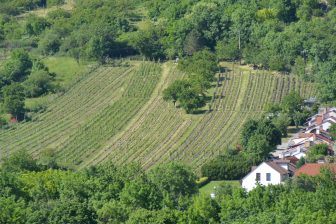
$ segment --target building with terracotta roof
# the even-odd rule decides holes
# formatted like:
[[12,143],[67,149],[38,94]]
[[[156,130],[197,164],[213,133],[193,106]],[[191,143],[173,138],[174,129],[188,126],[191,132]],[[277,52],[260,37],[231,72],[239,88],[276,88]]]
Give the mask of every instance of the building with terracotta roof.
[[306,163],[308,164],[304,164],[303,166],[296,170],[295,175],[296,176],[305,175],[312,176],[316,176],[320,174],[322,169],[324,168],[329,169],[336,173],[336,164],[317,163],[316,163]]

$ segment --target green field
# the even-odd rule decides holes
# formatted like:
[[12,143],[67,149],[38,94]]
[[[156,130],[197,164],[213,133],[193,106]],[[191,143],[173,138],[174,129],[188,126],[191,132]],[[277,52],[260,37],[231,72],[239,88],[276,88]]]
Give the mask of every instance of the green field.
[[[139,162],[147,169],[158,163],[176,160],[187,163],[197,170],[207,161],[222,152],[229,146],[238,143],[240,130],[244,122],[251,118],[257,118],[262,114],[265,104],[272,102],[278,102],[291,90],[299,91],[303,97],[315,96],[315,89],[311,83],[305,83],[292,76],[288,76],[276,74],[242,72],[238,70],[220,74],[220,79],[210,92],[214,97],[210,104],[213,111],[206,110],[202,113],[195,115],[187,115],[181,108],[175,108],[172,103],[163,101],[162,92],[171,82],[184,76],[177,68],[175,64],[169,63],[160,64],[149,62],[132,62],[130,67],[99,67],[89,74],[82,76],[66,93],[55,96],[45,112],[33,117],[33,121],[19,124],[10,129],[0,131],[1,156],[6,156],[15,151],[25,149],[36,157],[44,150],[53,149],[57,154],[58,162],[77,168],[82,168],[87,166],[109,161],[119,164],[134,162]],[[80,74],[81,66],[76,69],[60,71],[64,77],[71,77],[71,73]],[[52,66],[53,59],[48,59],[47,65],[54,71],[59,66]]]
[[239,181],[212,181],[210,182],[204,186],[199,190],[201,194],[205,194],[209,195],[214,192],[215,188],[223,184],[227,184],[232,186],[235,187],[240,187],[240,185]]

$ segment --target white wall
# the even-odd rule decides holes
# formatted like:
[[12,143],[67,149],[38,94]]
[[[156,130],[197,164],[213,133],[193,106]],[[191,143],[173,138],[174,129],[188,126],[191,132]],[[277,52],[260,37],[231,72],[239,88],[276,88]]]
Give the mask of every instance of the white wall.
[[[276,171],[264,162],[258,166],[255,170],[251,172],[246,176],[242,179],[242,187],[249,191],[256,187],[257,182],[256,181],[256,173],[260,173],[260,179],[259,183],[262,185],[266,186],[272,184],[272,185],[276,185],[281,183],[281,175]],[[271,181],[266,181],[266,173],[271,173]]]

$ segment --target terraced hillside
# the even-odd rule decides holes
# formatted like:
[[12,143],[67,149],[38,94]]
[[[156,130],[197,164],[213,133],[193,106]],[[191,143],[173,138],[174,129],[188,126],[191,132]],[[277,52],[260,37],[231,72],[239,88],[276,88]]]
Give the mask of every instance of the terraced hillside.
[[247,119],[260,116],[263,111],[264,105],[270,102],[278,102],[291,90],[299,91],[304,98],[315,95],[313,84],[304,83],[291,76],[265,74],[267,73],[229,72],[219,74],[217,85],[214,90],[213,99],[210,106],[212,110],[199,115],[186,115],[183,110],[175,108],[172,103],[165,102],[162,98],[162,90],[170,83],[183,75],[176,69],[176,65],[167,62],[161,66],[152,62],[130,67],[118,68],[101,67],[81,81],[63,96],[59,97],[49,108],[47,112],[38,117],[36,121],[18,125],[16,129],[0,132],[0,144],[6,146],[1,148],[2,152],[8,148],[10,152],[20,149],[26,149],[35,155],[47,148],[55,149],[58,153],[58,161],[68,164],[72,164],[79,168],[100,163],[106,161],[114,161],[117,165],[136,161],[141,163],[145,168],[149,168],[155,164],[171,160],[180,160],[191,165],[196,169],[209,159],[223,151],[226,147],[237,143],[241,127]]
[[164,85],[159,87],[151,100],[137,115],[134,123],[118,137],[114,137],[108,141],[100,152],[82,165],[96,164],[107,160],[111,160],[119,164],[135,161],[141,162],[145,168],[149,168],[155,164],[171,160],[181,160],[191,165],[196,169],[210,158],[218,154],[228,146],[237,143],[242,125],[248,119],[260,116],[265,105],[270,102],[278,102],[291,90],[299,91],[304,98],[315,95],[313,84],[304,83],[291,76],[277,75],[262,73],[256,74],[227,72],[220,75],[211,105],[212,111],[201,115],[186,115],[183,111],[164,101],[160,93],[162,89],[172,81],[181,75],[174,66],[165,65],[162,81]]

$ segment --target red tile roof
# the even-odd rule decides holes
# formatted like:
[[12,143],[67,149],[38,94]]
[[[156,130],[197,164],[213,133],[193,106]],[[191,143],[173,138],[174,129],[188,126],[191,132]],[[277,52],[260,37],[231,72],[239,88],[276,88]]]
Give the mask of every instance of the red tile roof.
[[311,176],[315,176],[320,174],[321,168],[325,167],[326,168],[330,169],[334,172],[336,173],[336,164],[324,164],[312,163],[308,163],[306,164],[305,164],[301,167],[295,172],[295,176],[299,176],[303,174]]

